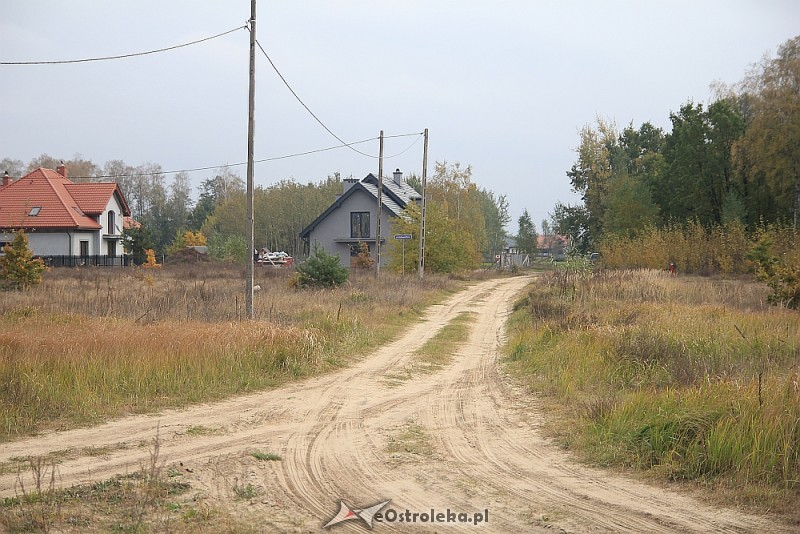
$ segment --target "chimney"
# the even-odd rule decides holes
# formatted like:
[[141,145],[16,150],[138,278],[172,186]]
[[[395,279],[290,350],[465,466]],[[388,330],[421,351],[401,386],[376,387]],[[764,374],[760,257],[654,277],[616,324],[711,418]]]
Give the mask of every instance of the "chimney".
[[343,184],[343,193],[346,193],[354,184],[358,182],[358,180],[354,178],[345,178],[342,180]]
[[62,176],[62,177],[67,178],[68,176],[68,172],[66,167],[63,161],[61,161],[59,165],[56,168],[56,172]]
[[2,181],[2,186],[4,187],[10,184],[13,180],[9,175],[7,170],[6,172],[5,170]]
[[393,175],[394,181],[398,186],[403,184],[403,174],[400,170],[399,168],[394,171]]

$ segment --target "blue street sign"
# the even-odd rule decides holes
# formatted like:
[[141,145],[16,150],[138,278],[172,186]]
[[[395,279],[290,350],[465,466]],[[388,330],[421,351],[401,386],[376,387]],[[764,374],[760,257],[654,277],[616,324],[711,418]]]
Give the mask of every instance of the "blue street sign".
[[398,239],[405,240],[412,239],[412,234],[398,234],[393,236],[395,237],[393,238]]

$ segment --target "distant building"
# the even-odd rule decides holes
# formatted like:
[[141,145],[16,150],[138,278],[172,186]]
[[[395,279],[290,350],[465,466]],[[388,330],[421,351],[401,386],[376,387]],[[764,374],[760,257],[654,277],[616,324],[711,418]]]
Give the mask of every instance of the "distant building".
[[[372,258],[376,260],[377,201],[378,193],[378,180],[372,173],[361,180],[347,179],[343,180],[343,193],[331,205],[299,234],[310,250],[316,242],[328,252],[340,257],[344,265],[348,265],[358,256],[360,243],[366,243]],[[385,246],[388,239],[392,238],[391,218],[402,216],[403,209],[411,202],[421,201],[421,195],[405,181],[399,169],[394,172],[392,179],[384,178],[382,184],[381,247]],[[387,255],[382,254],[381,267],[387,263]]]
[[122,231],[124,227],[139,225],[130,218],[131,212],[119,185],[113,182],[74,183],[68,179],[66,166],[61,165],[55,170],[39,168],[17,180],[5,174],[0,187],[0,247],[12,241],[14,231],[24,230],[28,236],[29,246],[35,256],[53,260],[57,258],[55,265],[86,263],[69,260],[64,262],[63,258],[93,258],[90,263],[111,265],[123,263]]
[[537,236],[537,247],[539,256],[546,258],[560,260],[566,258],[566,251],[569,246],[569,237],[560,235],[541,235]]

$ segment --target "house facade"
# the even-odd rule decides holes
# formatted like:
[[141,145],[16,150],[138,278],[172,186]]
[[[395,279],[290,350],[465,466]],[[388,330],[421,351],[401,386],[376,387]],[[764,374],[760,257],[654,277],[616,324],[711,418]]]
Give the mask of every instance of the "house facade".
[[64,258],[94,258],[95,265],[102,256],[102,264],[123,264],[122,231],[131,213],[123,194],[117,183],[110,182],[74,183],[68,179],[66,166],[61,165],[55,170],[39,168],[16,180],[6,174],[0,187],[0,246],[10,242],[15,231],[24,230],[28,236],[29,246],[35,256],[41,257],[55,265],[66,264],[83,264],[88,262],[64,261]]
[[[339,256],[343,265],[349,266],[358,255],[362,242],[367,245],[372,259],[376,260],[376,239],[378,211],[377,204],[379,181],[372,173],[361,180],[345,179],[343,183],[343,193],[319,216],[299,234],[310,251],[317,244],[330,253]],[[401,217],[403,210],[409,202],[421,201],[421,197],[417,191],[405,182],[402,173],[397,169],[391,179],[387,178],[382,179],[381,210],[381,248],[392,237],[391,222],[393,218]],[[387,255],[381,254],[381,266],[387,264]]]

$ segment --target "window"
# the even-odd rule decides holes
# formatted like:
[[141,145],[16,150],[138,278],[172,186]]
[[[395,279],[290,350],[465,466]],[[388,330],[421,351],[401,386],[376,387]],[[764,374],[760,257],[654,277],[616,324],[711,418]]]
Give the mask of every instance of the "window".
[[108,251],[107,250],[108,256],[112,256],[112,257],[117,255],[117,244],[116,240],[109,240],[107,245]]
[[108,212],[107,223],[107,230],[108,234],[112,235],[116,235],[115,222],[115,214],[112,210]]
[[40,213],[41,207],[39,206],[34,206],[36,207],[32,207],[28,215],[34,217],[32,216],[36,216]]
[[80,256],[84,257],[89,255],[89,241],[87,240],[81,240],[79,244],[80,246]]
[[351,238],[370,238],[370,212],[351,212]]

